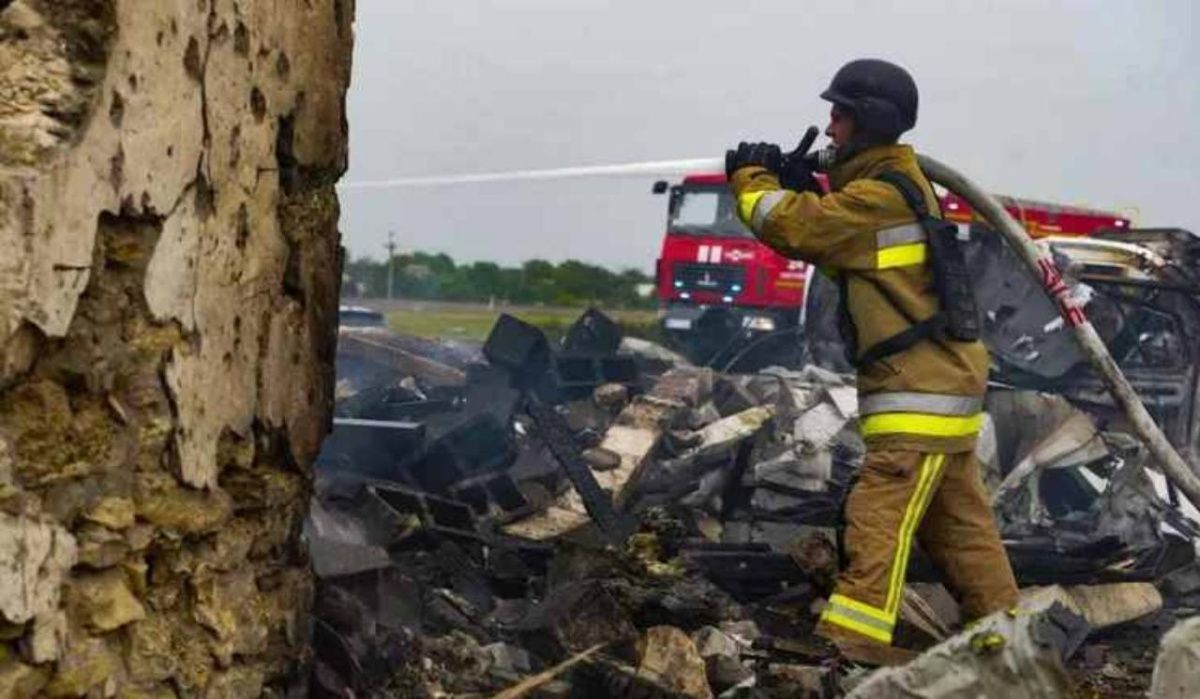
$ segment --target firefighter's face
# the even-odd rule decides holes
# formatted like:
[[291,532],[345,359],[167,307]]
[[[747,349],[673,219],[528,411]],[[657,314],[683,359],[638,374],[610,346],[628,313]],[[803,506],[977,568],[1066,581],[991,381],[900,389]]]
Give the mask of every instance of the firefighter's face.
[[854,123],[851,114],[837,105],[833,105],[830,114],[830,121],[825,131],[825,135],[830,138],[834,146],[840,148],[846,146],[850,141],[854,131]]

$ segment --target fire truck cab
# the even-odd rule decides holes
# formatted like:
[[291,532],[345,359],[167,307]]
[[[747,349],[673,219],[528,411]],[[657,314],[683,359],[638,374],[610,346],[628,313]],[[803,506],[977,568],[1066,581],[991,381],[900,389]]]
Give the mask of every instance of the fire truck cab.
[[657,184],[656,191],[668,191],[667,229],[656,268],[656,287],[662,313],[662,327],[671,341],[694,361],[710,363],[756,337],[800,327],[807,265],[802,262],[787,259],[757,241],[749,229],[736,217],[736,205],[723,174],[691,174],[675,185]]

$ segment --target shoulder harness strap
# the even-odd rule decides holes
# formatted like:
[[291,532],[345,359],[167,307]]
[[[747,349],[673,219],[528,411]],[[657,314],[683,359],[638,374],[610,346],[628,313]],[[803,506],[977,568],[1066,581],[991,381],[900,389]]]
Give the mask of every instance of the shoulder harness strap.
[[875,178],[892,186],[899,191],[908,207],[917,215],[919,223],[930,214],[924,194],[913,180],[899,171],[889,170],[879,174]]
[[[939,311],[932,316],[922,321],[914,323],[908,328],[871,346],[852,362],[859,367],[867,366],[887,357],[904,351],[935,334],[944,326],[944,314]],[[902,196],[906,204],[916,215],[918,224],[924,224],[930,214],[924,194],[912,179],[897,171],[884,171],[875,178],[894,187]],[[929,235],[928,226],[923,226]]]

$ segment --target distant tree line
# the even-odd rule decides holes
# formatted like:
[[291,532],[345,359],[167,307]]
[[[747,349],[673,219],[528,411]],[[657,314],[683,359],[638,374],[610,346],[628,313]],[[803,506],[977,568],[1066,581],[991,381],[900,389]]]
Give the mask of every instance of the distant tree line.
[[[639,286],[654,283],[652,278],[634,268],[617,272],[571,259],[558,264],[542,260],[530,260],[518,267],[504,267],[487,261],[459,265],[447,254],[416,253],[396,255],[392,294],[396,298],[483,302],[493,301],[520,304],[538,304],[572,306],[591,304],[628,308],[653,306],[654,298],[639,294]],[[347,264],[344,294],[375,298],[387,297],[388,263],[370,258],[360,258]]]

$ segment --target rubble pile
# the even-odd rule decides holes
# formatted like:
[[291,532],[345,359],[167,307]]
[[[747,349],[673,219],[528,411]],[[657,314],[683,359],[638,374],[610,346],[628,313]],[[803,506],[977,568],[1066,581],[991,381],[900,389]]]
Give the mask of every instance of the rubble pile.
[[337,416],[319,461],[316,493],[305,529],[316,582],[314,696],[769,697],[881,696],[922,692],[921,696],[990,695],[1019,676],[1027,696],[1049,696],[1080,681],[1076,669],[1117,664],[1122,646],[1108,634],[1137,627],[1161,633],[1200,602],[1197,523],[1176,502],[1137,442],[1104,426],[1060,397],[1023,390],[994,389],[978,451],[1008,550],[1025,595],[1020,616],[998,614],[958,634],[964,621],[929,560],[914,555],[896,643],[926,654],[904,667],[868,675],[843,666],[830,646],[811,634],[817,613],[838,569],[841,505],[865,451],[856,426],[857,397],[852,378],[813,366],[730,376],[690,365],[663,349],[624,337],[612,320],[592,309],[554,347],[536,327],[502,315],[482,350],[426,344],[370,328],[342,328]]

